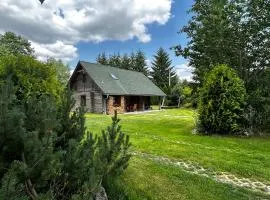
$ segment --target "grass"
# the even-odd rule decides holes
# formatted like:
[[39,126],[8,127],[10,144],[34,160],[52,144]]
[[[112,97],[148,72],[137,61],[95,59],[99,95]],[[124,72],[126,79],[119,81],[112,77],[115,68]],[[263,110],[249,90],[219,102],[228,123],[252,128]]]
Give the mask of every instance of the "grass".
[[[269,182],[270,178],[270,138],[253,137],[251,138],[216,136],[202,136],[191,134],[194,127],[194,122],[195,111],[188,109],[172,109],[158,112],[153,112],[142,114],[120,115],[121,120],[122,130],[130,136],[133,147],[133,151],[143,152],[157,156],[167,157],[171,159],[180,159],[186,161],[190,161],[210,170],[217,172],[228,172],[237,176],[258,180],[265,182]],[[253,199],[261,195],[260,194],[226,184],[219,183],[209,178],[191,174],[176,167],[133,156],[127,171],[116,181],[115,186],[125,194],[127,199]],[[87,126],[89,130],[95,134],[99,134],[111,121],[109,116],[93,114],[87,114]]]

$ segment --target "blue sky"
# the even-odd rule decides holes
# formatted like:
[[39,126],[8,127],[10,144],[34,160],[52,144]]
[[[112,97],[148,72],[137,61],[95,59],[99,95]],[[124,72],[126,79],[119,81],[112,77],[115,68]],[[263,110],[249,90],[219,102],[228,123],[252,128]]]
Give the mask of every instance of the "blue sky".
[[[178,33],[181,27],[187,24],[191,16],[191,15],[186,12],[192,7],[193,1],[191,0],[175,0],[172,5],[171,12],[172,17],[169,20],[165,25],[162,25],[155,23],[147,25],[148,31],[151,35],[151,41],[146,43],[142,43],[135,38],[131,40],[123,41],[106,41],[98,43],[88,42],[79,42],[76,46],[78,50],[79,57],[69,63],[71,67],[76,65],[79,60],[83,60],[87,61],[94,62],[99,52],[106,52],[106,54],[112,54],[115,52],[120,52],[120,54],[127,53],[140,49],[145,52],[147,59],[151,60],[153,56],[160,46],[162,47],[169,53],[174,65],[178,68],[184,67],[189,62],[182,57],[176,57],[174,53],[170,48],[171,47],[178,44],[185,46],[187,42],[187,36],[183,33]],[[182,69],[182,73],[185,70],[186,73],[186,69]]]
[[38,0],[17,1],[13,0],[0,0],[0,35],[7,31],[11,31],[28,39],[31,43],[36,53],[37,58],[44,61],[51,57],[62,60],[69,65],[72,70],[79,60],[94,62],[97,56],[100,52],[104,52],[108,54],[118,53],[123,54],[141,49],[146,55],[149,62],[159,47],[163,47],[170,55],[174,66],[176,66],[178,74],[183,78],[190,79],[191,70],[187,65],[188,61],[180,57],[176,57],[174,52],[169,48],[178,44],[185,46],[187,42],[186,35],[182,33],[178,34],[179,29],[187,24],[191,16],[187,12],[193,4],[193,0],[119,0],[115,1],[109,0],[47,0],[41,5]]

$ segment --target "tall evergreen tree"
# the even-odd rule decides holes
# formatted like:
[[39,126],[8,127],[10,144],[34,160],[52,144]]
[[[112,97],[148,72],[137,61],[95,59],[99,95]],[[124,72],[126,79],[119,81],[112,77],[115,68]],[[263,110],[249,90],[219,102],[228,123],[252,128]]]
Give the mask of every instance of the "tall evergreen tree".
[[136,66],[135,68],[136,62],[136,56],[134,52],[133,51],[130,55],[130,70],[132,70],[136,71]]
[[129,57],[127,54],[124,54],[124,56],[121,56],[120,53],[114,54],[110,56],[107,59],[105,53],[99,54],[96,60],[97,62],[101,64],[108,65],[115,67],[117,67],[130,70],[141,72],[148,76],[149,72],[148,68],[147,67],[145,55],[140,49],[139,51],[135,52],[137,53],[132,52]]
[[159,49],[154,57],[152,64],[152,70],[151,74],[153,78],[154,83],[165,91],[167,91],[169,87],[174,87],[174,86],[177,82],[177,77],[176,73],[173,68],[171,64],[172,64],[172,62],[170,58],[168,53],[162,48],[159,48]]
[[144,52],[143,52],[140,50],[136,52],[134,62],[135,60],[133,68],[134,71],[142,72],[144,75],[148,76],[149,72],[149,71],[147,67],[146,58]]
[[115,67],[121,67],[121,58],[120,53],[116,53],[118,54],[114,54],[111,56],[109,56],[108,61],[108,65]]
[[131,61],[130,57],[126,54],[124,54],[124,55],[121,59],[121,68],[124,69],[131,69]]

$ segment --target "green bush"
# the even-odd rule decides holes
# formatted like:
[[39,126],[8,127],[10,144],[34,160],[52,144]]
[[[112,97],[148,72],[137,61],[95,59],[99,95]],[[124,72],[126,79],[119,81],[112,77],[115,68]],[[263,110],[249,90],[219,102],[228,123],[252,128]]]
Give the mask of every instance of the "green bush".
[[49,62],[49,64],[41,62],[32,57],[20,55],[16,56],[12,55],[8,55],[6,56],[2,56],[0,60],[0,85],[9,76],[11,76],[12,81],[14,84],[16,91],[16,95],[19,100],[23,101],[33,94],[40,95],[44,94],[53,96],[57,100],[59,100],[59,96],[63,89],[64,89],[65,85],[62,85],[58,78],[57,73],[56,67],[53,67]]
[[23,101],[18,99],[16,95],[17,89],[9,78],[0,88],[0,199],[6,200],[11,199],[18,199],[22,200],[31,199],[41,200],[58,199],[92,199],[100,188],[108,183],[109,178],[114,178],[122,174],[127,167],[130,156],[129,150],[130,146],[129,137],[122,132],[117,115],[112,118],[112,124],[103,131],[101,136],[93,136],[90,132],[86,132],[84,112],[82,107],[71,113],[71,110],[74,104],[70,91],[65,91],[61,96],[61,103],[57,104],[51,95],[41,93],[40,95],[30,93],[27,99]]
[[225,65],[221,65],[216,67],[208,74],[206,78],[203,86],[200,92],[199,113],[199,130],[207,134],[217,133],[219,134],[240,133],[242,126],[243,120],[244,102],[245,104],[246,93],[243,81],[239,78],[234,70]]

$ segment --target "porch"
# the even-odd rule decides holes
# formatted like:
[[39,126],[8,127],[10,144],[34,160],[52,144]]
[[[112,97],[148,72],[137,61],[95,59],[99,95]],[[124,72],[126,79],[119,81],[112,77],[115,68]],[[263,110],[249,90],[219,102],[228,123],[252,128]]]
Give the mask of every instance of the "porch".
[[109,114],[113,114],[115,110],[119,113],[134,112],[149,110],[151,109],[150,104],[150,96],[125,96],[115,95],[113,96],[109,96],[107,100],[107,106],[106,113]]

